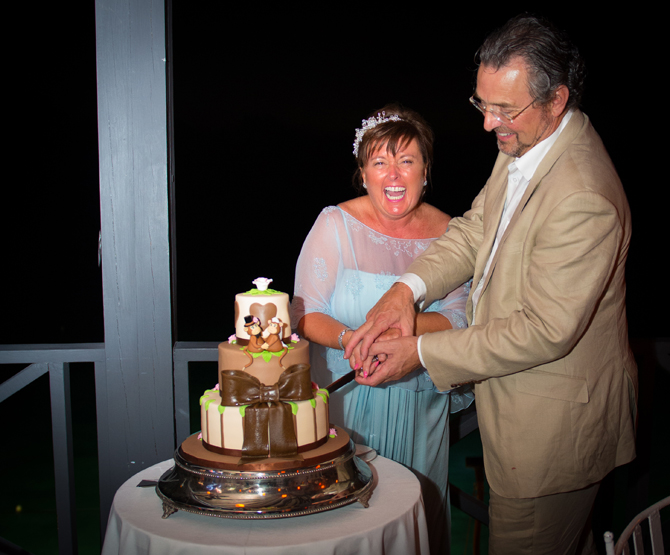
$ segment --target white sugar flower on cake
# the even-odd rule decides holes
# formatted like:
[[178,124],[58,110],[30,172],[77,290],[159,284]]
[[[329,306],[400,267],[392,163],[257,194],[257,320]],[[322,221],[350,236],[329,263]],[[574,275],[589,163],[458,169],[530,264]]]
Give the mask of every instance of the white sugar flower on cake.
[[265,291],[273,280],[269,278],[261,277],[260,277],[256,279],[251,282],[256,286],[259,291]]

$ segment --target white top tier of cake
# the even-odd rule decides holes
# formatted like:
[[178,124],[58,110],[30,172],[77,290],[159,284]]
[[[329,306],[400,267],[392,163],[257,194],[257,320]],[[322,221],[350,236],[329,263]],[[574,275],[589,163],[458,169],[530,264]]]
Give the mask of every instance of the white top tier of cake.
[[263,291],[253,289],[248,292],[237,294],[235,298],[235,317],[236,335],[238,339],[249,340],[250,336],[245,327],[245,316],[255,316],[259,319],[261,328],[265,330],[272,318],[278,318],[281,322],[282,330],[281,339],[289,339],[291,334],[291,325],[289,313],[289,294],[269,289]]

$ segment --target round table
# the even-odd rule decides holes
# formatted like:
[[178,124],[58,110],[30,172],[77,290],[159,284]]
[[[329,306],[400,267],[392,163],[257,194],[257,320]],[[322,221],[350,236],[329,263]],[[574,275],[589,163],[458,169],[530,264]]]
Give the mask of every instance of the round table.
[[328,511],[292,518],[249,520],[209,517],[179,511],[166,519],[162,518],[162,504],[153,487],[145,488],[136,487],[141,480],[156,480],[174,464],[173,460],[164,461],[144,470],[126,481],[116,493],[110,515],[101,555],[132,554],[161,555],[270,555],[292,555],[339,554],[350,553],[375,555],[382,553],[394,555],[429,554],[428,533],[419,482],[412,472],[399,464],[383,457],[378,457],[370,463],[375,486],[367,509],[358,503]]

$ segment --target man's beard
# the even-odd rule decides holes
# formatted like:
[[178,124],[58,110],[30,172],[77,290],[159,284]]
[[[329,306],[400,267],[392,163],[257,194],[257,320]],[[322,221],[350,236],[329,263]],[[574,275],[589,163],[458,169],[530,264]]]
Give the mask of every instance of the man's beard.
[[[504,126],[501,126],[495,129],[497,141],[497,145],[500,151],[512,157],[518,158],[525,154],[529,150],[536,145],[542,140],[547,139],[544,135],[551,124],[551,121],[548,115],[548,113],[543,111],[538,133],[532,143],[524,143],[520,142],[518,133]],[[503,143],[497,138],[497,133],[512,133],[516,139],[516,141],[512,143],[507,142]]]
[[495,132],[511,133],[515,136],[516,140],[514,143],[502,142],[497,137],[497,145],[499,150],[505,154],[509,156],[517,158],[527,151],[531,145],[525,144],[520,142],[519,139],[518,134],[510,130],[506,130],[500,131],[499,127]]

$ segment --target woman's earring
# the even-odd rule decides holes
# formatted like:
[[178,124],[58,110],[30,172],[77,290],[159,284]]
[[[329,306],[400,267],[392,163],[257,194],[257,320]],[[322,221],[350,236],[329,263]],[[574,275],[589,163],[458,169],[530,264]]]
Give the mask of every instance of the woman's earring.
[[428,183],[427,184],[427,180],[425,180],[423,186],[426,187]]
[[363,184],[363,188],[367,189],[367,185],[364,181]]

